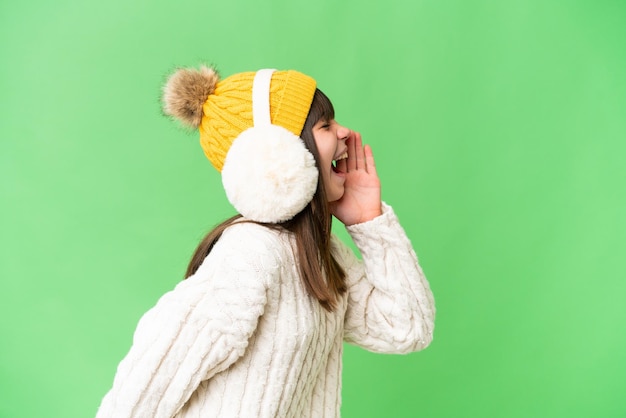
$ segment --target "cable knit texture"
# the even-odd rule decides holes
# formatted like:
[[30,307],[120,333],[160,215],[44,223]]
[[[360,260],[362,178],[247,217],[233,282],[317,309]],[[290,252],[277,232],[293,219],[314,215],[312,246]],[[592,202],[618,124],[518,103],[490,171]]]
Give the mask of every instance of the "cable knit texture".
[[140,320],[129,352],[119,365],[112,388],[102,401],[96,418],[235,417],[340,417],[342,340],[379,353],[407,353],[425,348],[432,339],[435,311],[433,297],[410,243],[391,208],[383,204],[383,215],[371,221],[347,228],[363,257],[362,262],[337,238],[333,236],[332,251],[347,273],[348,290],[334,313],[326,312],[317,301],[309,296],[300,280],[288,233],[282,233],[251,223],[236,224],[227,229],[196,273],[166,294]]

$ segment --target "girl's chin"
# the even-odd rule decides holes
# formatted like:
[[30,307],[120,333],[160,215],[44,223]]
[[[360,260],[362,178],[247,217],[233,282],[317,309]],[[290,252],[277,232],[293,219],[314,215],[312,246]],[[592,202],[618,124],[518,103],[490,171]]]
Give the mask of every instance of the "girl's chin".
[[341,186],[335,185],[335,186],[330,189],[332,190],[327,190],[327,197],[329,202],[334,202],[339,200],[343,197],[345,190],[343,186]]
[[329,203],[337,202],[338,201],[343,197],[343,193],[339,194],[334,194],[334,195],[329,197],[328,200]]
[[346,178],[346,173],[340,172],[336,172],[332,169],[329,181],[329,187],[326,187],[326,192],[329,203],[330,202],[336,201],[342,198],[345,190],[344,185]]

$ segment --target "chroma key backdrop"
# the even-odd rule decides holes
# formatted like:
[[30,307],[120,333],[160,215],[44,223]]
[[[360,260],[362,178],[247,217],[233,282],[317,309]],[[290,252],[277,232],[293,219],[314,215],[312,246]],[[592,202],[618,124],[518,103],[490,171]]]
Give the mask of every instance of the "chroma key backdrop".
[[[374,150],[385,201],[393,205],[413,243],[436,297],[437,313],[434,342],[425,351],[403,356],[378,355],[345,344],[342,417],[447,418],[551,418],[626,417],[626,100],[626,5],[623,1],[535,0],[410,0],[367,2],[354,0],[110,1],[58,0],[6,1],[0,7],[0,418],[81,418],[93,416],[132,340],[132,334],[141,315],[181,280],[194,247],[209,229],[235,212],[225,198],[220,177],[203,155],[195,132],[185,131],[160,114],[159,95],[164,80],[176,67],[214,64],[223,75],[262,68],[297,69],[314,77],[336,106],[338,122],[359,131]],[[348,243],[349,238],[341,225],[334,231]]]

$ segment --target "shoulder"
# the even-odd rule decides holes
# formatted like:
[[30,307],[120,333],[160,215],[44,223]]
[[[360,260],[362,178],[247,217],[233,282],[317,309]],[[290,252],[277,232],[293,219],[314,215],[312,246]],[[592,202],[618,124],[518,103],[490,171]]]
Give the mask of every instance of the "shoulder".
[[275,249],[289,244],[289,237],[288,232],[275,229],[253,222],[243,220],[235,222],[225,230],[219,240],[217,241],[216,246],[233,246],[237,248],[250,250],[254,249],[263,250]]
[[224,231],[203,263],[200,269],[219,270],[225,269],[230,270],[236,267],[261,273],[275,273],[278,269],[290,250],[289,238],[288,233],[276,230],[251,222],[240,221],[233,224]]

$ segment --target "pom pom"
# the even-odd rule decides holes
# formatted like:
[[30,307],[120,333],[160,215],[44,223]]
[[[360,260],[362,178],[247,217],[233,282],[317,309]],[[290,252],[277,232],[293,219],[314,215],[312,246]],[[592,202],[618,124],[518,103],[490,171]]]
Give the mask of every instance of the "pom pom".
[[179,69],[169,77],[163,89],[163,93],[162,100],[164,113],[177,119],[184,124],[190,127],[198,128],[201,122],[203,113],[203,106],[209,95],[214,92],[219,76],[213,68],[202,66],[199,70],[193,69]]
[[302,210],[311,200],[317,188],[318,172],[313,155],[308,151],[300,138],[284,128],[274,125],[250,128],[243,132],[236,138],[228,151],[222,171],[222,181],[228,198],[232,205],[246,218],[260,222],[276,223],[289,220]]

